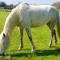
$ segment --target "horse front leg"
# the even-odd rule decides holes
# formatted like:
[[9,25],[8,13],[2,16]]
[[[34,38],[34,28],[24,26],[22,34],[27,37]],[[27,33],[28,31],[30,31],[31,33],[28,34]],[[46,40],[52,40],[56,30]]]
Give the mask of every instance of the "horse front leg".
[[31,32],[30,27],[26,27],[26,31],[29,38],[32,45],[32,51],[35,51],[35,46],[32,40],[32,36]]
[[20,29],[19,27],[21,39],[20,40],[21,44],[19,46],[18,50],[21,50],[23,47],[23,28],[20,27]]

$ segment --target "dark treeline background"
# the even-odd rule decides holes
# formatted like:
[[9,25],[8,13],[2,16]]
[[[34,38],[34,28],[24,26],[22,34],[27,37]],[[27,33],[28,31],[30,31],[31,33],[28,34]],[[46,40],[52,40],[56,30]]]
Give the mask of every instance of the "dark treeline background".
[[[0,2],[0,8],[8,9],[12,9],[18,5],[19,3],[15,5],[12,4],[8,5],[4,2]],[[57,3],[53,3],[52,5],[59,9],[60,9],[60,2],[55,2]]]
[[8,9],[12,9],[18,5],[14,5],[12,4],[8,5],[4,2],[0,2],[0,8]]

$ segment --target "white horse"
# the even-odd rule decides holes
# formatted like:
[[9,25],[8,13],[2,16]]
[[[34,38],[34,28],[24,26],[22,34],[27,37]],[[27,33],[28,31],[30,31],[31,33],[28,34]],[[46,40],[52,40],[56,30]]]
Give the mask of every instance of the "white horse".
[[54,28],[56,24],[57,26],[58,35],[60,38],[60,30],[59,32],[60,28],[59,15],[58,11],[55,7],[48,5],[30,5],[26,3],[22,3],[20,4],[15,8],[13,9],[11,13],[10,13],[6,19],[6,20],[3,31],[2,32],[0,35],[0,55],[4,55],[3,54],[7,48],[9,43],[9,41],[12,31],[14,28],[14,27],[18,26],[20,30],[21,38],[21,45],[19,46],[19,50],[21,48],[22,50],[23,46],[23,29],[25,28],[26,31],[32,45],[32,48],[34,51],[35,47],[35,46],[32,40],[31,27],[36,27],[41,26],[45,24],[47,24],[47,25],[51,31],[51,36],[52,34],[50,42],[50,48],[52,44],[52,38],[54,37],[55,38],[55,42],[57,42],[56,33],[55,34],[55,29]]

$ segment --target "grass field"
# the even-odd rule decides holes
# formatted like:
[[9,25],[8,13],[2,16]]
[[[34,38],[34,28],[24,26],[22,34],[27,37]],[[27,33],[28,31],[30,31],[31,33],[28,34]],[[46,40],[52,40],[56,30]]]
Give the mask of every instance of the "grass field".
[[[30,42],[24,29],[24,39],[23,37],[24,41],[24,46],[23,50],[19,51],[17,50],[20,44],[20,35],[17,27],[15,28],[11,36],[10,43],[8,48],[5,53],[7,55],[5,56],[10,55],[11,55],[13,60],[60,60],[60,40],[58,39],[57,45],[54,44],[54,40],[53,39],[53,44],[52,48],[48,48],[49,43],[50,39],[50,34],[51,34],[49,29],[45,24],[44,26],[36,28],[32,28],[31,31],[32,31],[33,41],[36,47],[37,51],[34,53],[31,52],[31,49],[32,47]],[[0,32],[2,32],[5,21],[6,18],[9,13],[9,12],[4,11],[0,11]],[[0,58],[0,60],[6,60],[4,58]]]

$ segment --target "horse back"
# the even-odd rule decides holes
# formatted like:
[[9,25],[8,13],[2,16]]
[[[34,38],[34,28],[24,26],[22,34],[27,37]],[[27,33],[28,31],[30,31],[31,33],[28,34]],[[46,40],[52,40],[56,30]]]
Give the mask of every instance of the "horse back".
[[27,4],[23,4],[21,5],[20,18],[20,23],[21,21],[26,24],[30,24],[32,26],[38,26],[48,23],[51,19],[52,16],[50,15],[52,15],[56,12],[54,12],[55,8],[53,6],[47,5],[31,5]]

